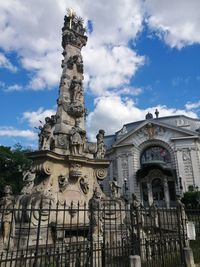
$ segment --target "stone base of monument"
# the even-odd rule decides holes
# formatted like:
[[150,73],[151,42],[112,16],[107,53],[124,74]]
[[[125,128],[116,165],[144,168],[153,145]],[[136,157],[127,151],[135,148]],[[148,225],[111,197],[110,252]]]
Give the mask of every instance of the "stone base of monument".
[[33,160],[33,168],[36,173],[36,177],[34,182],[34,186],[31,193],[40,193],[44,195],[48,198],[53,200],[56,205],[57,201],[61,205],[65,203],[71,208],[71,201],[75,207],[86,205],[87,208],[88,201],[92,198],[95,189],[97,188],[98,191],[102,192],[100,188],[98,182],[103,180],[107,174],[107,168],[109,164],[109,161],[104,159],[90,159],[83,156],[69,156],[60,155],[54,152],[50,151],[38,151],[28,154],[28,157]]
[[29,227],[31,226],[27,224],[22,224],[24,225],[16,225],[16,230],[14,240],[15,247],[17,247],[23,250],[24,249],[28,248],[26,247],[34,248],[37,246],[44,246],[53,245],[53,235],[51,230],[52,229],[44,225],[40,227],[39,232],[37,226],[33,227]]

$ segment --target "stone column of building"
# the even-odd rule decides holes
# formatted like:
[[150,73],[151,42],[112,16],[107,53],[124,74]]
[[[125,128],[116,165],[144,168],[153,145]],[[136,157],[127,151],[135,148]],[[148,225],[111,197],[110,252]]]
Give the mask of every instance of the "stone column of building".
[[147,184],[147,188],[148,198],[148,202],[149,206],[151,206],[153,202],[153,199],[152,186],[151,182],[148,181]]
[[163,182],[164,192],[164,196],[167,209],[168,208],[170,207],[170,199],[169,192],[168,181],[166,177],[164,177]]

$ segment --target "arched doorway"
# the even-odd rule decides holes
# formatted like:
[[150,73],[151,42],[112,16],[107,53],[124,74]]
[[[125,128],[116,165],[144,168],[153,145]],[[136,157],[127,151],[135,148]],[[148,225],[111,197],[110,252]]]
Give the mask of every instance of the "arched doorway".
[[172,206],[175,199],[175,191],[176,171],[172,168],[171,157],[169,151],[165,148],[161,146],[156,145],[154,146],[150,146],[145,149],[141,154],[140,159],[141,169],[137,173],[137,179],[141,186],[141,193],[144,206],[145,205],[151,205],[154,201],[159,206],[168,206],[166,207]]

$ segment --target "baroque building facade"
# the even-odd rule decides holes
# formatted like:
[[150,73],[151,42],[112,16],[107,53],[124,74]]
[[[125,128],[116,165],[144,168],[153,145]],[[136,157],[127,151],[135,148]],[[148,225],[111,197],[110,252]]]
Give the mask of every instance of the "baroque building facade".
[[173,206],[177,195],[181,195],[188,190],[197,190],[200,185],[200,120],[191,118],[183,115],[178,116],[158,117],[158,112],[156,109],[156,119],[149,112],[144,120],[126,124],[122,128],[113,135],[105,136],[105,141],[107,148],[106,157],[111,160],[107,179],[104,182],[103,187],[105,191],[109,192],[109,184],[113,179],[117,182],[121,189],[121,194],[130,200],[133,192],[144,205],[151,205],[154,201],[160,206]]

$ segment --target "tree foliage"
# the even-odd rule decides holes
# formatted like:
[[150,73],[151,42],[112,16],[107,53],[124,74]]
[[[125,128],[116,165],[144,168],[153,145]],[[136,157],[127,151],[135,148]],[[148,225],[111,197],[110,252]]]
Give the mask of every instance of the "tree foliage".
[[187,191],[189,192],[185,192],[183,198],[182,197],[182,202],[185,204],[186,208],[193,208],[195,209],[200,207],[200,193],[199,191],[195,191],[191,192]]
[[3,190],[6,184],[7,185],[11,185],[13,190],[14,195],[15,194],[19,193],[22,188],[23,184],[23,171],[24,171],[30,167],[31,161],[26,157],[25,153],[30,151],[26,149],[23,149],[21,145],[17,144],[12,150],[10,147],[3,146],[0,146],[0,196],[2,196]]

